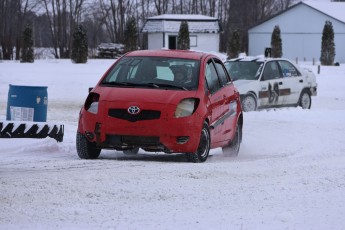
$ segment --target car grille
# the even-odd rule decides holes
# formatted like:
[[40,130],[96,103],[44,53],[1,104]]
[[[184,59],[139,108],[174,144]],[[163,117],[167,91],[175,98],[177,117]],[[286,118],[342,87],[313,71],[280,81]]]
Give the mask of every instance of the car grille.
[[132,122],[140,121],[145,120],[150,120],[159,119],[161,114],[161,112],[160,111],[150,110],[142,110],[139,114],[133,115],[128,113],[126,109],[109,109],[108,114],[109,116],[120,119],[125,120]]

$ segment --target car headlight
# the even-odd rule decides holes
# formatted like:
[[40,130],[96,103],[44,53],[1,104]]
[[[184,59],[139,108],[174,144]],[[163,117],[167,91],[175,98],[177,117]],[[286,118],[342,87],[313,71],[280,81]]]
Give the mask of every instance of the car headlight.
[[198,105],[198,100],[193,98],[187,98],[189,99],[184,99],[177,105],[175,113],[175,117],[178,118],[189,116],[193,114],[196,109]]
[[85,103],[85,110],[86,110],[91,113],[96,114],[98,113],[99,98],[99,94],[91,92],[88,96]]
[[95,102],[91,103],[91,104],[88,110],[87,111],[91,113],[96,114],[98,113],[98,106],[99,102]]

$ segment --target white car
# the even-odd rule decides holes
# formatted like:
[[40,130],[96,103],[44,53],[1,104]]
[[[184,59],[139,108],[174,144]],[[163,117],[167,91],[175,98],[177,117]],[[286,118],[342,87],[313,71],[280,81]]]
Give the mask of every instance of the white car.
[[243,111],[254,111],[259,109],[283,107],[295,106],[300,106],[304,109],[310,109],[311,105],[311,96],[317,96],[317,87],[316,78],[313,72],[307,69],[303,69],[286,59],[280,58],[247,57],[228,60],[224,63],[234,83],[240,94]]

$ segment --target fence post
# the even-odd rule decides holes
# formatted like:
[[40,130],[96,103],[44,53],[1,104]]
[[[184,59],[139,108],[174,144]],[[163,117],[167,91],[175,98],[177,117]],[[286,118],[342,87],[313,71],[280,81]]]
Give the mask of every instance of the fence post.
[[320,74],[320,65],[318,65],[318,74]]

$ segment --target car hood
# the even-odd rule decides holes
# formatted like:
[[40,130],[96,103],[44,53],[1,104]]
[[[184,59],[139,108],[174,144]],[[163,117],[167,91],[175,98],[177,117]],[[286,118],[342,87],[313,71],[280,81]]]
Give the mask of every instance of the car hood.
[[234,81],[235,88],[236,87],[240,94],[245,94],[249,91],[252,91],[256,89],[257,88],[256,85],[260,82],[257,80],[238,80]]
[[234,80],[234,85],[237,87],[242,87],[244,85],[249,84],[255,81],[253,80],[236,80],[235,82]]
[[128,102],[138,102],[147,103],[168,104],[166,103],[173,104],[178,104],[182,99],[187,98],[191,98],[196,96],[196,91],[173,90],[161,89],[134,88],[104,87],[98,87],[93,91],[100,94],[100,101],[114,101],[121,102],[119,101]]

